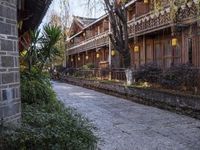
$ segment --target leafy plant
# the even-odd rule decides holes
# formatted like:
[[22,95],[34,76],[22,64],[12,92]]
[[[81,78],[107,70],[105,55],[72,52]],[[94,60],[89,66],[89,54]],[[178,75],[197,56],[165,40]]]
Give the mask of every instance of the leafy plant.
[[38,104],[43,103],[49,103],[47,102],[52,101],[57,98],[51,86],[49,76],[48,78],[47,74],[40,72],[34,69],[33,68],[31,72],[27,71],[23,71],[21,74],[21,99],[23,103],[33,104],[36,103]]
[[52,25],[47,25],[44,27],[42,43],[41,48],[42,46],[41,51],[41,60],[42,60],[40,65],[40,69],[43,69],[44,65],[49,62],[53,62],[51,61],[56,57],[54,56],[58,56],[60,55],[60,51],[59,50],[56,46],[56,44],[60,39],[61,34],[61,30],[60,27],[59,27]]
[[21,44],[24,45],[24,51],[23,49],[20,53],[21,55],[20,60],[21,58],[21,65],[23,65],[23,67],[28,69],[30,72],[34,66],[35,69],[36,67],[41,70],[43,69],[44,65],[52,61],[55,56],[58,56],[60,53],[59,49],[55,46],[58,41],[59,41],[61,33],[60,27],[47,25],[45,27],[44,25],[44,29],[43,33],[39,30],[33,31],[29,31],[29,39],[23,38],[23,40],[21,40]]
[[82,69],[88,70],[89,69],[93,69],[94,68],[94,64],[93,63],[89,63],[87,64],[83,66],[82,65]]
[[41,104],[43,105],[24,105],[22,114],[23,118],[22,123],[20,127],[12,127],[14,126],[6,127],[1,127],[0,142],[0,149],[10,149],[8,150],[16,149],[31,150],[29,149],[35,150],[33,149],[41,150],[45,149],[52,150],[63,150],[61,149],[70,150],[94,150],[96,147],[96,138],[91,131],[93,128],[86,119],[82,117],[71,109],[67,109],[61,104],[54,102],[47,105]]
[[153,83],[157,83],[159,80],[162,73],[162,72],[161,68],[154,63],[150,63],[142,65],[136,70],[136,72],[134,73],[134,77],[136,81],[140,81]]
[[199,72],[197,68],[195,68],[190,64],[181,64],[170,67],[165,73],[164,71],[161,82],[161,85],[165,87],[172,88],[183,86],[190,89],[195,87],[198,86],[199,78]]

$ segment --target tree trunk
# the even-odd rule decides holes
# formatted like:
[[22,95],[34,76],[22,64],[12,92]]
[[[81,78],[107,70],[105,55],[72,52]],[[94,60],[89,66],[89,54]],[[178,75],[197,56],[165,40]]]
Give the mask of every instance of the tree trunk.
[[129,49],[126,50],[125,49],[123,53],[122,54],[123,59],[122,57],[123,64],[123,67],[126,68],[130,68],[131,64],[131,58]]

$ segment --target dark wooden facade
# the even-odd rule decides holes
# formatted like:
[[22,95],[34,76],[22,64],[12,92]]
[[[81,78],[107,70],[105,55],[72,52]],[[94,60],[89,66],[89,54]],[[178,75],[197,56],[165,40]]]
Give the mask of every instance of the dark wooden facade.
[[[128,28],[130,40],[130,46],[132,62],[132,67],[136,68],[141,65],[150,62],[154,62],[164,69],[169,67],[173,64],[188,63],[192,63],[195,67],[200,67],[200,29],[198,21],[199,18],[197,14],[198,13],[196,4],[194,3],[197,1],[190,1],[185,5],[179,8],[176,18],[172,18],[172,7],[170,10],[169,0],[163,0],[160,5],[164,7],[155,13],[153,6],[153,0],[149,0],[147,4],[142,0],[136,1],[131,1],[127,4],[128,18]],[[68,42],[69,48],[67,52],[70,59],[68,59],[68,64],[70,64],[74,67],[80,67],[85,64],[89,63],[93,63],[97,68],[100,61],[108,61],[109,55],[109,22],[108,17],[109,16],[105,15],[84,28],[78,33],[70,38],[69,43]],[[116,53],[112,58],[112,66],[115,68],[120,68],[120,57]],[[99,58],[96,57],[97,53],[101,53],[100,54]],[[85,60],[86,56],[88,56],[88,60]],[[173,35],[172,32],[172,28],[174,30]],[[175,45],[173,45],[175,40]]]

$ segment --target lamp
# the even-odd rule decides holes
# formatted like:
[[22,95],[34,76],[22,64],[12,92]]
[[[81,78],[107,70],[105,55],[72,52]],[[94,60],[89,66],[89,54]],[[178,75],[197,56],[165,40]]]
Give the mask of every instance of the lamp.
[[148,4],[150,2],[148,0],[144,0],[144,4]]
[[87,61],[89,58],[89,56],[87,54],[85,58],[86,58]]
[[139,52],[139,46],[134,46],[134,52]]
[[78,60],[79,62],[81,59],[79,55]]
[[72,57],[71,60],[72,63],[74,61]]
[[116,53],[115,50],[112,50],[111,53],[112,56],[115,56]]
[[172,46],[177,46],[178,40],[177,38],[172,38],[172,44],[171,42]]
[[99,58],[100,56],[98,52],[96,55],[96,58]]

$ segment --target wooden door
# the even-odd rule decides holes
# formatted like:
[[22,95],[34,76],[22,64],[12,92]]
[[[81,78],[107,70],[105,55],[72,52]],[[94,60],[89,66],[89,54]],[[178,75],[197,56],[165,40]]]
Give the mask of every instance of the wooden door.
[[157,39],[159,40],[155,40],[154,43],[154,61],[158,66],[163,67],[163,50],[161,40]]
[[150,40],[150,39],[146,41],[146,63],[150,63],[153,62],[154,57],[153,56],[153,40]]
[[163,57],[164,61],[164,68],[169,68],[170,67],[172,63],[172,59],[173,55],[172,54],[172,50],[173,50],[171,45],[171,41],[168,37],[167,39],[163,40],[163,49],[164,53],[163,51],[164,55],[164,59]]

